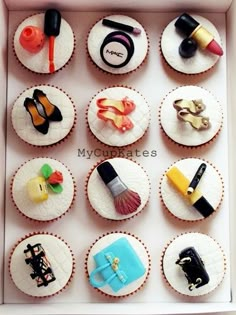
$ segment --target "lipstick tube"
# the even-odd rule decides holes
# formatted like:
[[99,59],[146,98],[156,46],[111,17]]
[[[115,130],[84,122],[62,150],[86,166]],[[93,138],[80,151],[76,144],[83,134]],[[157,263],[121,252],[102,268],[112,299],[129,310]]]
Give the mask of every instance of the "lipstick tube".
[[214,54],[221,56],[223,55],[223,51],[219,44],[215,40],[213,35],[198,22],[192,17],[186,13],[184,13],[176,20],[175,25],[175,27],[182,33],[188,37],[189,37],[195,40],[202,49],[205,49],[209,51]]
[[185,176],[177,167],[173,166],[166,173],[166,175],[169,180],[175,188],[192,206],[200,213],[205,217],[207,217],[213,213],[214,209],[211,205],[203,195],[199,189],[195,189],[191,195],[187,195],[187,190],[189,186],[190,182],[188,178],[185,177]]

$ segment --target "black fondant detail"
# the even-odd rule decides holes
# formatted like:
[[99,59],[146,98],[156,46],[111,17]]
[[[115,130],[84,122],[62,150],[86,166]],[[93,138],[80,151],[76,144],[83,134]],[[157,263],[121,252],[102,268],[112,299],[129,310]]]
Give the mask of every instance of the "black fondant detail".
[[[132,38],[127,34],[123,32],[119,31],[115,31],[110,33],[105,37],[105,38],[100,48],[100,55],[104,63],[109,66],[115,68],[119,68],[123,67],[128,64],[134,53],[134,44]],[[117,65],[115,63],[115,65],[108,62],[105,57],[104,54],[106,51],[106,45],[113,42],[117,42],[121,44],[126,48],[127,52],[127,57],[125,61]],[[127,41],[123,40],[117,36],[122,36],[126,38]],[[118,57],[124,57],[120,55],[118,55],[119,53],[119,51],[117,55],[117,52],[116,54]],[[110,52],[114,54],[115,54],[115,52]]]
[[194,56],[196,52],[198,47],[197,43],[194,39],[190,38],[185,38],[181,43],[179,47],[179,53],[181,57],[186,58],[190,58]]
[[193,31],[197,28],[199,24],[193,17],[186,13],[184,13],[176,20],[175,25],[175,27],[183,34],[187,36],[187,37],[190,36]]
[[199,183],[202,177],[206,170],[207,166],[205,163],[201,163],[196,172],[189,185],[187,192],[188,192],[189,188],[193,190],[191,191],[194,191]]
[[110,182],[116,177],[118,176],[118,175],[112,165],[107,161],[104,162],[97,166],[97,170],[103,181],[106,185]]
[[[27,97],[24,102],[24,106],[26,110],[27,110],[30,115],[32,123],[35,129],[44,135],[48,133],[49,123],[48,119],[47,118],[42,116],[39,112],[36,104],[34,99]],[[32,108],[33,106],[36,111],[38,116],[41,116],[43,121],[42,124],[38,125],[35,124],[34,118],[31,113],[29,109],[30,105]]]
[[204,196],[203,196],[197,200],[193,205],[193,207],[205,217],[207,217],[211,215],[214,211],[214,209],[210,203],[208,202]]
[[189,286],[189,290],[193,290],[194,288],[198,288],[207,284],[210,280],[209,276],[206,270],[203,262],[197,251],[196,251],[194,247],[187,247],[179,253],[179,258],[176,262],[176,264],[180,265],[188,281]]
[[117,29],[122,30],[126,32],[132,33],[134,31],[134,27],[131,26],[126,24],[121,23],[111,20],[107,19],[103,19],[102,24],[106,26],[112,27]]
[[45,12],[44,23],[44,33],[48,36],[58,36],[60,32],[61,20],[61,15],[59,11],[55,9],[49,9]]
[[40,97],[45,97],[47,98],[46,94],[41,90],[37,89],[35,89],[33,93],[33,98],[40,104],[41,104],[44,110],[44,112],[47,118],[52,121],[61,121],[63,118],[61,112],[57,106],[53,104],[47,99],[49,103],[53,106],[53,110],[51,114],[49,115],[47,115],[44,103],[43,104],[42,99],[40,102]]
[[32,246],[29,243],[26,250],[24,250],[24,254],[29,254],[30,252],[30,256],[25,259],[26,264],[30,265],[34,272],[30,274],[31,278],[36,280],[37,284],[37,287],[46,286],[51,282],[52,282],[56,279],[49,262],[46,257],[45,252],[41,244],[39,243],[36,244]]

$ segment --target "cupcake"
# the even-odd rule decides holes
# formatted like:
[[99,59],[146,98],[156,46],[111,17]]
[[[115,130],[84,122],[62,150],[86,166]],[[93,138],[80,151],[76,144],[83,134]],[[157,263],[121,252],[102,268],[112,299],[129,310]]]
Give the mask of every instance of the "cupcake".
[[87,196],[91,206],[98,214],[104,218],[112,220],[123,220],[134,216],[141,212],[148,202],[150,191],[150,186],[148,176],[141,166],[130,160],[123,158],[113,158],[102,162],[95,167],[90,172],[87,183],[86,192],[87,190]]
[[42,232],[38,233],[34,233],[26,236],[15,245],[11,252],[9,264],[9,270],[11,278],[18,289],[24,293],[33,297],[48,297],[57,294],[67,287],[73,276],[75,265],[73,254],[69,246],[58,236]]
[[110,15],[100,20],[93,26],[88,35],[87,42],[88,53],[94,63],[101,69],[109,73],[116,74],[124,74],[135,70],[142,64],[146,57],[149,44],[147,35],[143,27],[139,22],[132,18],[124,15]]
[[69,96],[60,89],[49,85],[40,85],[29,88],[20,94],[13,105],[11,116],[12,125],[17,135],[24,141],[29,144],[36,146],[47,146],[57,144],[68,136],[73,129],[76,118],[75,108]]
[[66,65],[72,56],[75,45],[74,35],[70,25],[61,16],[60,12],[54,9],[48,9],[45,13],[35,14],[24,19],[18,26],[15,32],[13,42],[13,48],[18,61],[26,68],[34,72],[42,74],[50,74],[57,71]]
[[134,293],[142,287],[146,281],[150,271],[150,257],[146,248],[142,242],[136,237],[126,233],[120,232],[114,232],[101,237],[91,246],[86,259],[86,269],[90,285],[98,290],[105,295],[115,297],[124,297]]
[[220,105],[214,96],[208,91],[203,88],[196,86],[182,86],[175,89],[168,94],[162,102],[160,110],[160,120],[161,126],[166,135],[172,140],[177,143],[185,146],[194,147],[205,144],[216,137],[221,129],[223,117],[222,116],[222,110]]
[[35,158],[24,163],[16,172],[12,180],[11,187],[11,193],[13,201],[20,213],[31,219],[41,221],[52,221],[64,215],[70,208],[73,202],[75,194],[75,184],[72,176],[69,170],[59,161],[49,158]]
[[89,105],[87,113],[87,120],[89,128],[93,135],[100,141],[105,144],[118,147],[125,146],[132,144],[143,137],[149,125],[150,115],[150,110],[148,105],[142,95],[133,89],[121,86],[119,86],[106,88],[95,95]]
[[224,190],[221,176],[214,166],[208,162],[197,158],[186,158],[174,163],[166,172],[162,178],[160,189],[161,198],[164,204],[171,214],[182,220],[189,221],[195,221],[202,220],[214,214],[219,207],[223,197],[223,192]]
[[161,265],[163,274],[166,280],[171,287],[180,294],[195,297],[197,297],[208,294],[218,287],[223,280],[226,269],[226,261],[224,253],[218,243],[210,237],[204,234],[193,232],[189,233],[186,233],[177,237],[167,245],[163,253]]
[[219,34],[215,26],[207,19],[201,16],[195,15],[196,14],[191,15],[184,13],[170,22],[164,30],[161,37],[160,46],[161,52],[168,65],[177,71],[186,74],[198,74],[207,71],[215,65],[223,53],[223,51],[220,45],[221,41]]

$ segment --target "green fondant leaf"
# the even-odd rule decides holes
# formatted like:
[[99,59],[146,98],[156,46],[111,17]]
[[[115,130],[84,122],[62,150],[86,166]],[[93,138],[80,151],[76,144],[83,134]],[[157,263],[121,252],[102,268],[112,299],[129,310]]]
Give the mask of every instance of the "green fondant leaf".
[[48,184],[49,188],[55,193],[60,193],[64,190],[63,189],[62,185],[58,184]]
[[48,179],[53,172],[52,168],[47,164],[44,164],[41,168],[41,172],[44,178],[47,179]]

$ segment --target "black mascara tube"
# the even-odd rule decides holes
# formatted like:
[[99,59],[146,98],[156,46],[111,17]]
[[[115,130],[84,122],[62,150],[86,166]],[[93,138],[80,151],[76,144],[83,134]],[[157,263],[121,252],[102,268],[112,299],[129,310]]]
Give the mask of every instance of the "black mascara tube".
[[189,194],[189,195],[193,193],[193,192],[196,188],[200,181],[205,171],[207,166],[206,165],[205,163],[202,163],[199,167],[192,180],[191,181],[187,190],[187,194]]
[[129,25],[117,22],[107,19],[103,19],[102,24],[106,26],[114,28],[120,30],[128,32],[133,34],[138,35],[141,33],[141,29],[137,28],[138,27],[133,27]]

